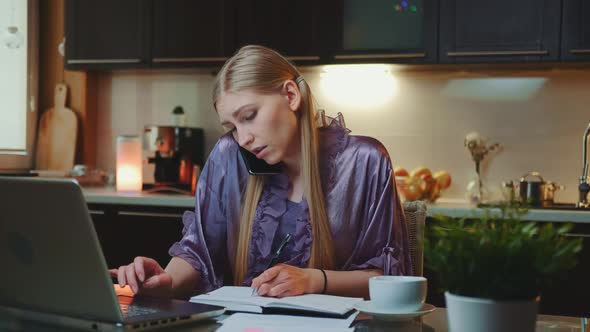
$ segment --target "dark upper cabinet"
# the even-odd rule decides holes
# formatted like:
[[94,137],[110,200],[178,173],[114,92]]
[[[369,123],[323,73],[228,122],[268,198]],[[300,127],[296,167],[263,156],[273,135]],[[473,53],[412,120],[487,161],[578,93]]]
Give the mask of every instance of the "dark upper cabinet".
[[571,60],[590,60],[590,2],[583,0],[498,0],[494,1],[478,0],[303,0],[289,2],[284,0],[227,0],[211,1],[179,0],[104,0],[100,1],[66,0],[66,68],[72,70],[108,69],[154,67],[219,66],[240,47],[247,44],[261,44],[277,50],[298,64],[351,63],[379,62],[384,63],[487,63]]
[[338,62],[390,62],[394,63],[415,62],[419,63],[424,62],[432,63],[437,61],[437,35],[439,4],[439,0],[373,0],[368,2],[364,0],[336,0],[334,16],[336,20],[334,59]]
[[444,63],[493,62],[551,61],[559,59],[559,52],[561,0],[522,0],[518,1],[508,0],[446,0],[441,3],[440,10],[439,45],[439,61]]
[[562,32],[561,55],[561,60],[590,61],[590,2],[586,0],[567,0],[563,2],[563,19]]
[[147,57],[149,46],[148,24],[150,2],[143,0],[128,0],[124,1],[112,0],[90,1],[66,0],[65,28],[66,46],[65,65],[69,69],[133,68],[145,66],[149,63]]
[[153,0],[153,14],[151,30],[152,41],[151,50],[151,61],[154,66],[177,66],[181,64],[216,63],[223,63],[233,52],[234,37],[233,18],[233,12],[230,1],[226,0],[206,1],[182,0]]
[[325,10],[327,1],[300,0],[296,1],[272,0],[236,0],[236,48],[249,44],[260,44],[274,49],[298,63],[318,62],[323,55],[324,49],[324,42],[327,37],[326,32],[326,23],[321,21],[326,15]]

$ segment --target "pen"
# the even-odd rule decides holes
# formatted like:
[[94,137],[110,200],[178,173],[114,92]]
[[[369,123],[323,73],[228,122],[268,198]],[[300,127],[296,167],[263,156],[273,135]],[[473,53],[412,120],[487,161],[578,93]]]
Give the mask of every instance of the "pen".
[[[290,233],[287,233],[285,237],[277,249],[272,256],[265,269],[265,271],[277,264],[280,256],[284,248],[288,243],[291,240],[292,236]],[[257,295],[257,289],[253,288],[251,296]]]

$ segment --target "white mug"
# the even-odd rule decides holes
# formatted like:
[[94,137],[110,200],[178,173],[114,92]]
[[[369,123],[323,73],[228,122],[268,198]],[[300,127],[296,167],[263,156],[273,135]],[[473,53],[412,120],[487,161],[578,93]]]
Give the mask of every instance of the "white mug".
[[427,290],[427,279],[423,277],[413,276],[377,276],[369,278],[369,288],[371,303],[375,310],[382,310],[403,313],[416,312],[422,307],[425,301]]

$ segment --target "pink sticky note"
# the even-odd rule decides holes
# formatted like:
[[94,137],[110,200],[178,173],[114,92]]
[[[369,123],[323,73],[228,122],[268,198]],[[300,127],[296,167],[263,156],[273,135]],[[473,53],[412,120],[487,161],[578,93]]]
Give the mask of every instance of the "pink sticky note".
[[261,328],[246,328],[245,327],[244,332],[263,332],[265,331]]

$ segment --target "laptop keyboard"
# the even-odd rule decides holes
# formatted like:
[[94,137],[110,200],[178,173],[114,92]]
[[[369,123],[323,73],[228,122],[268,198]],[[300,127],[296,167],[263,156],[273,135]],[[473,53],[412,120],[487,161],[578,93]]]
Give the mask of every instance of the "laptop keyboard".
[[121,311],[124,317],[133,317],[150,314],[161,312],[161,310],[149,307],[144,307],[136,305],[129,305],[121,303],[120,304]]
[[162,307],[156,303],[142,301],[149,306],[142,305],[139,303],[134,303],[134,298],[125,296],[118,296],[118,300],[121,311],[124,317],[134,317],[144,315],[152,314],[162,312],[164,308],[160,308]]

